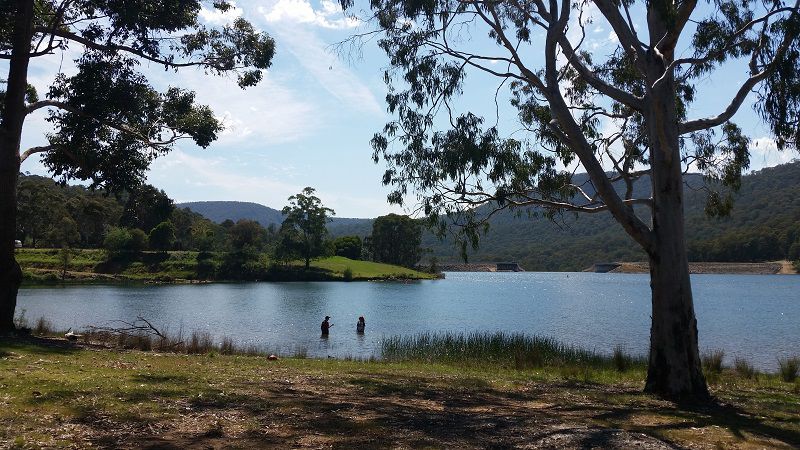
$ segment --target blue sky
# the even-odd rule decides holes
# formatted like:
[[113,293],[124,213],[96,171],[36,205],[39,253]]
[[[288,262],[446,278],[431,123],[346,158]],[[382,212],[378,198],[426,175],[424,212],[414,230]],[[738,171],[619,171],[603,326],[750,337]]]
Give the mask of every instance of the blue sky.
[[[383,73],[388,64],[386,57],[374,44],[367,44],[358,52],[336,53],[331,46],[356,32],[368,30],[370,26],[344,16],[336,2],[310,0],[235,1],[236,9],[223,15],[206,8],[200,16],[208,23],[221,25],[241,15],[276,39],[277,54],[261,85],[241,91],[232,78],[210,77],[197,70],[166,72],[159,65],[143,66],[143,70],[158,89],[176,85],[197,91],[197,101],[210,105],[227,128],[207,150],[184,144],[154,162],[147,181],[167,192],[175,201],[224,200],[252,201],[276,208],[285,206],[287,197],[307,186],[312,186],[326,205],[334,209],[339,217],[370,217],[403,210],[385,203],[388,189],[380,184],[383,166],[372,163],[369,139],[392,117],[385,111]],[[469,78],[459,107],[489,116],[491,122],[499,121],[501,131],[509,135],[517,130],[514,113],[501,96],[499,114],[495,114],[494,91],[498,81],[477,74]],[[689,117],[712,114],[724,105],[737,83],[743,81],[747,71],[735,63],[731,69],[699,82],[700,99]],[[753,140],[752,170],[789,161],[798,154],[777,151],[766,130],[758,122],[747,104],[734,119]],[[60,67],[69,75],[78,48],[59,54],[33,60],[29,80],[43,94]],[[615,43],[607,25],[600,19],[587,25],[587,45],[595,52],[607,53]],[[43,111],[28,118],[23,135],[23,148],[42,144],[48,128]],[[44,169],[35,157],[25,161],[21,170],[44,175]],[[467,45],[486,45],[475,40]],[[0,65],[4,73],[8,65]]]

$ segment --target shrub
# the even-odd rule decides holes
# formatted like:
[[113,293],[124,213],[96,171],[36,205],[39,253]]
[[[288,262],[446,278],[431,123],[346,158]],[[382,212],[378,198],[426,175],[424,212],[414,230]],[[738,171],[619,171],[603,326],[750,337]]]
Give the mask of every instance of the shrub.
[[353,272],[352,270],[349,266],[345,268],[343,274],[343,279],[346,281],[352,281],[353,279]]
[[131,240],[131,236],[129,231],[123,228],[112,227],[107,233],[103,242],[103,248],[108,252],[110,257],[115,257],[120,255],[127,251],[130,246]]
[[733,366],[736,373],[745,378],[750,379],[756,375],[756,371],[752,364],[744,358],[736,357],[734,360]]
[[169,250],[173,245],[175,241],[175,229],[173,225],[170,221],[165,221],[160,223],[151,230],[149,234],[149,242],[151,249],[155,250],[164,251]]
[[135,253],[139,253],[143,251],[147,248],[148,244],[148,239],[147,235],[142,229],[134,228],[129,231],[131,238],[128,250]]
[[788,382],[793,382],[797,379],[800,372],[800,357],[791,357],[789,358],[782,358],[778,360],[779,366],[779,373],[783,381]]
[[196,272],[197,278],[202,279],[214,279],[216,274],[217,267],[213,260],[206,259],[202,259],[197,261]]
[[33,331],[34,334],[39,335],[50,335],[54,333],[52,323],[43,317],[40,317],[37,321]]
[[717,349],[706,353],[701,356],[701,360],[703,369],[708,373],[713,374],[718,374],[722,372],[724,355],[724,351]]

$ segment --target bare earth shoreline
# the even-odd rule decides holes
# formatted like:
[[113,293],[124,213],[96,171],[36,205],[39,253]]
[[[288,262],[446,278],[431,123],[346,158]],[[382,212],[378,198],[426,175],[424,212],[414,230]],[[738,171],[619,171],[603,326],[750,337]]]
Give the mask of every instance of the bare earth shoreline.
[[[747,274],[760,275],[783,274],[799,274],[790,261],[780,261],[753,263],[731,262],[689,262],[690,273],[697,274]],[[583,272],[620,273],[649,273],[649,267],[647,262],[608,262],[594,264]],[[472,263],[468,264],[441,264],[440,269],[445,272],[497,272],[496,263]]]
[[[711,262],[689,262],[689,268],[691,274],[747,274],[760,275],[783,274],[797,274],[797,272],[789,261],[777,261],[773,262],[753,263],[733,263]],[[647,262],[621,262],[617,268],[608,271],[614,273],[649,273],[649,266]]]

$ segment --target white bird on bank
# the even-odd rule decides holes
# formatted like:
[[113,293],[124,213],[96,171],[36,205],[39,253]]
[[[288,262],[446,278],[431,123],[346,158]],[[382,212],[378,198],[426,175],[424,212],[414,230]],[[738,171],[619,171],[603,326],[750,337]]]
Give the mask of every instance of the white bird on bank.
[[77,334],[71,331],[70,327],[67,332],[65,334],[65,338],[71,341],[75,341],[81,337],[83,336],[79,334]]

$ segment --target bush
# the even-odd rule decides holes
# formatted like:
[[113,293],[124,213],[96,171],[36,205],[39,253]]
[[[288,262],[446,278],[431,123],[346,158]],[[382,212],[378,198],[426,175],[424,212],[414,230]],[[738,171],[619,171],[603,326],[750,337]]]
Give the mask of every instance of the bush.
[[35,328],[34,326],[33,333],[36,335],[50,335],[54,333],[53,326],[51,322],[43,317],[40,317],[36,323]]
[[109,256],[113,257],[121,255],[129,249],[131,245],[131,236],[129,231],[123,228],[114,227],[109,229],[103,242],[103,247],[109,254]]
[[151,249],[155,250],[164,251],[169,250],[173,245],[175,241],[175,229],[173,225],[170,221],[164,221],[159,224],[150,231],[149,236],[149,242]]
[[785,358],[779,359],[779,373],[782,380],[786,382],[793,382],[797,379],[800,372],[800,357],[793,357],[789,358]]
[[343,236],[335,239],[332,243],[335,249],[334,251],[337,256],[340,256],[355,260],[359,259],[361,257],[362,249],[362,242],[359,236]]
[[343,274],[343,279],[346,281],[352,281],[353,279],[353,272],[352,270],[349,266],[345,268]]
[[137,253],[141,252],[147,249],[148,243],[148,238],[145,232],[138,228],[134,228],[129,231],[131,238],[128,250],[132,252]]
[[197,262],[196,270],[197,278],[206,280],[215,278],[217,268],[215,263],[211,260],[206,259],[202,259]]

